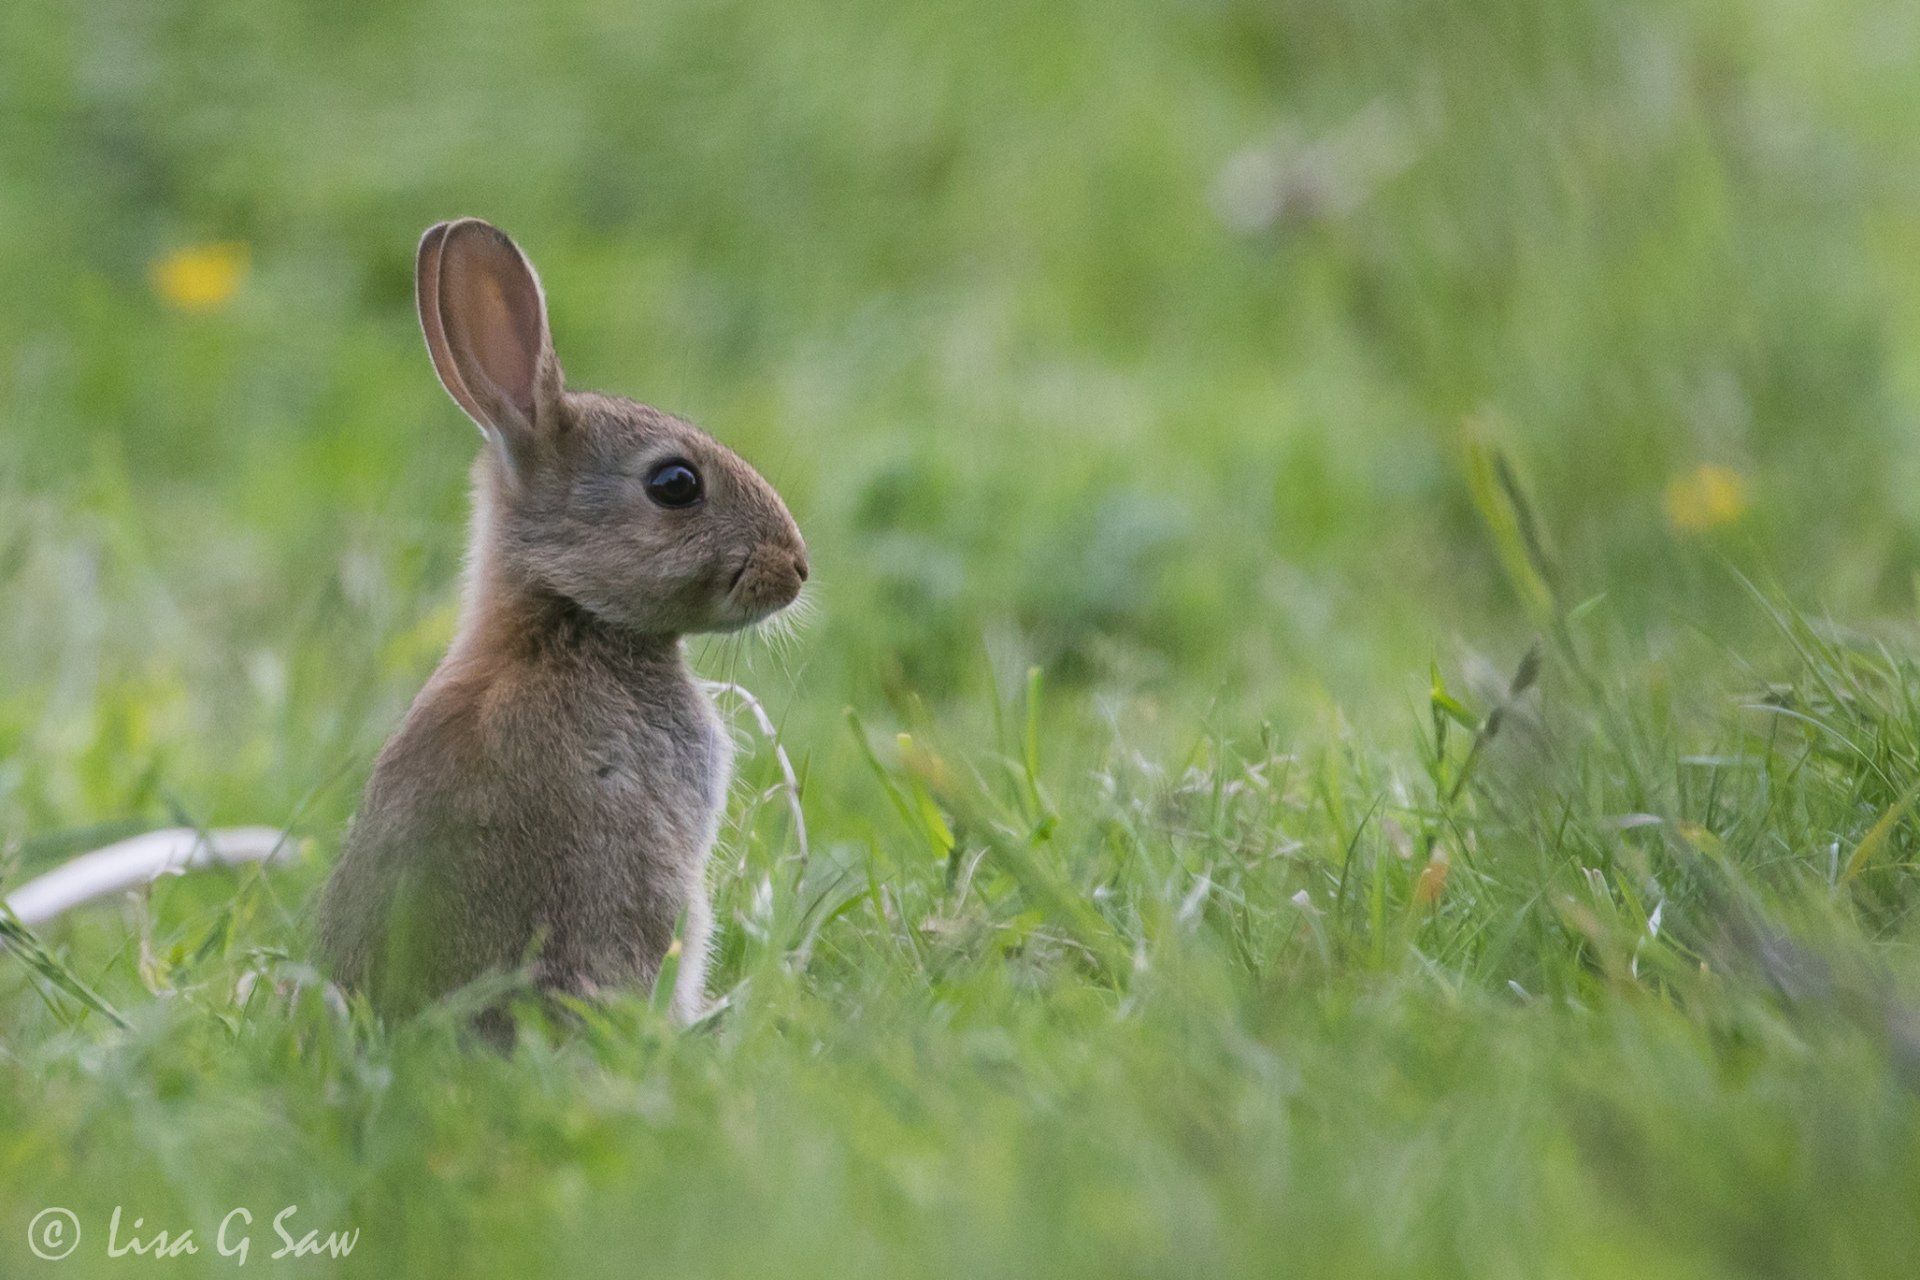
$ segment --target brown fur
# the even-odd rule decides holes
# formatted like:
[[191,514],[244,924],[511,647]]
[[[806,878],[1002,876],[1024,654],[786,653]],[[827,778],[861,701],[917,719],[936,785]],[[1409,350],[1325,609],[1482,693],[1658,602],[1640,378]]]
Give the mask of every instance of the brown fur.
[[[467,599],[455,640],[379,758],[319,910],[318,949],[336,980],[390,1012],[404,1012],[474,979],[527,964],[541,989],[578,995],[655,980],[680,920],[686,921],[675,1012],[690,1018],[701,1008],[710,913],[703,876],[730,777],[729,740],[681,655],[681,634],[743,627],[791,603],[806,575],[805,545],[779,497],[746,463],[688,423],[622,398],[564,391],[537,277],[512,241],[486,223],[467,220],[433,227],[422,240],[418,280],[423,332],[443,384],[489,439],[476,465]],[[703,501],[679,510],[648,499],[643,479],[665,458],[685,458],[703,477]]]

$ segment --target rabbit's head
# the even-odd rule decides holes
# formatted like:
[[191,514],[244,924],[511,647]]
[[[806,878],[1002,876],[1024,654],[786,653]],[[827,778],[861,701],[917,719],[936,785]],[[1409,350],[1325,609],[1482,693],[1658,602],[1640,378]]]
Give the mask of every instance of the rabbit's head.
[[550,337],[544,294],[532,264],[508,236],[483,220],[465,219],[429,228],[418,249],[416,284],[421,326],[440,382],[488,438],[481,551],[529,589],[563,597],[610,624],[649,635],[733,630],[765,618],[793,602],[809,572],[804,541],[780,497],[748,464],[700,430],[668,414],[623,398],[566,390]]

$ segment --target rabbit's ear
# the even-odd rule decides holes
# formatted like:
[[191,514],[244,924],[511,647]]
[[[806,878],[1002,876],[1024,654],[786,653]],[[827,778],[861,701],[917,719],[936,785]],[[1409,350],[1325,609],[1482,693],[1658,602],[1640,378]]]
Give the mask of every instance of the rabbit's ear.
[[518,469],[542,436],[558,430],[563,374],[552,349],[543,292],[534,268],[510,238],[493,226],[475,218],[430,227],[420,243],[416,267],[417,299],[423,333],[438,376],[450,395]]

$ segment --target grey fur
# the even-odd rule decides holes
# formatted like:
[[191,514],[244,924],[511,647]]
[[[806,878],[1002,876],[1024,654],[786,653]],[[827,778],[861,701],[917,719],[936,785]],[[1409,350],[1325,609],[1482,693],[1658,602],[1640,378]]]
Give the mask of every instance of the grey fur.
[[[673,1008],[685,1020],[701,1010],[711,914],[703,875],[730,779],[730,741],[682,657],[681,634],[743,627],[792,603],[807,573],[804,542],[777,494],[745,462],[687,423],[627,399],[564,391],[537,276],[517,247],[491,225],[470,219],[433,227],[422,240],[418,281],[423,331],[441,381],[489,440],[476,464],[467,599],[455,640],[380,756],[319,909],[318,952],[336,980],[389,1013],[403,1013],[472,980],[527,964],[540,989],[588,997],[610,986],[652,984],[681,920],[685,927]],[[693,508],[664,509],[647,498],[643,479],[656,464],[676,456],[695,465],[706,494]]]

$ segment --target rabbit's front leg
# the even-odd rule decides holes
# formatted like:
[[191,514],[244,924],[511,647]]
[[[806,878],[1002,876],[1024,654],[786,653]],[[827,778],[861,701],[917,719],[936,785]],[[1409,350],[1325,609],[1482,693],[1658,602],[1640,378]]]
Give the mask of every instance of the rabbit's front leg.
[[682,1027],[700,1020],[708,1008],[705,991],[713,925],[712,907],[705,883],[697,883],[686,902],[671,1007],[673,1017]]

